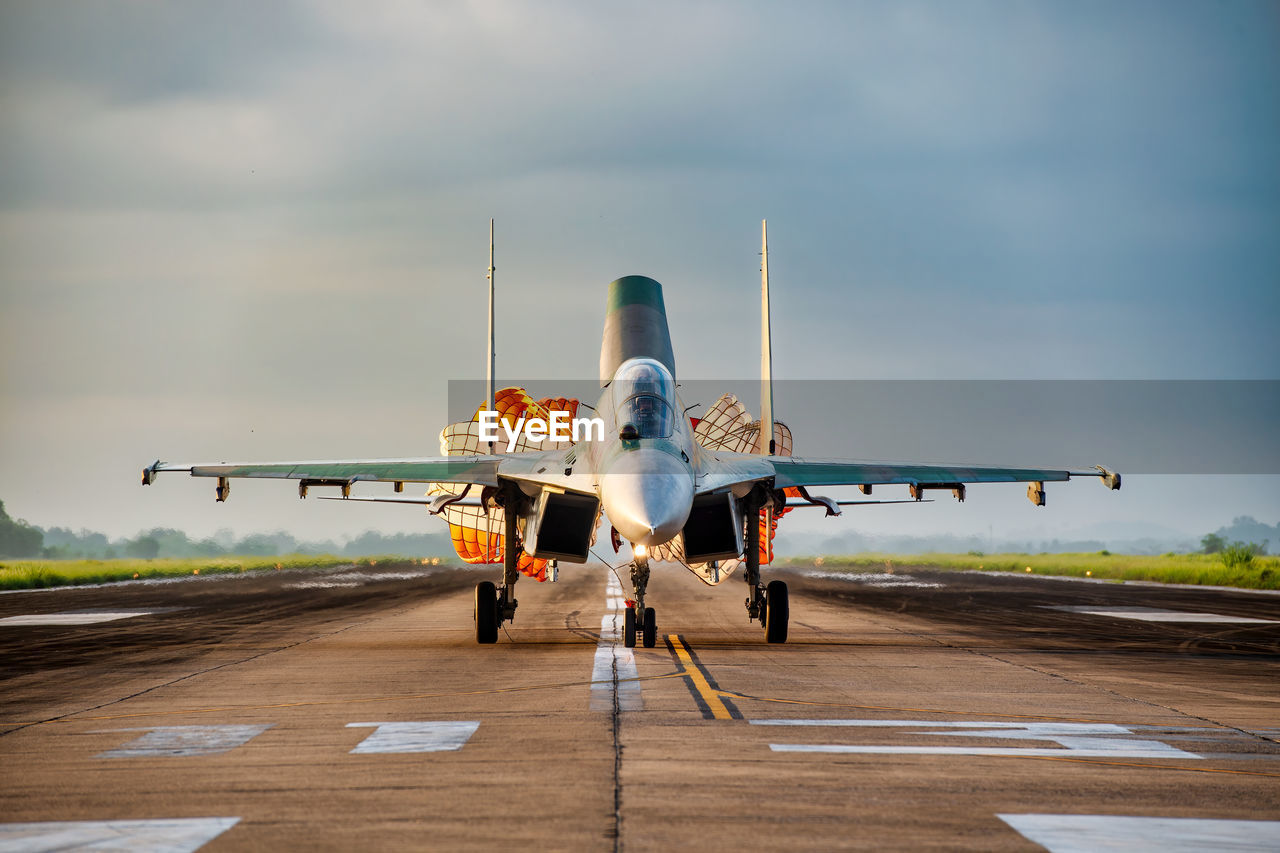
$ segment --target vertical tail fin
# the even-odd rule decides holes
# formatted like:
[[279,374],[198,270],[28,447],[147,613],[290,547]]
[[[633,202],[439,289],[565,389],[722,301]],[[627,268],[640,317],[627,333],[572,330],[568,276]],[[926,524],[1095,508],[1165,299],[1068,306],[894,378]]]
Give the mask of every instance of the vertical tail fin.
[[633,357],[648,357],[659,361],[675,376],[675,364],[661,286],[657,281],[644,276],[631,275],[610,283],[600,360],[600,382],[602,386],[610,382],[621,363]]
[[759,452],[763,455],[773,455],[776,450],[774,435],[773,402],[771,360],[771,342],[767,236],[767,220],[762,220],[761,302],[762,306],[761,331],[761,417]]

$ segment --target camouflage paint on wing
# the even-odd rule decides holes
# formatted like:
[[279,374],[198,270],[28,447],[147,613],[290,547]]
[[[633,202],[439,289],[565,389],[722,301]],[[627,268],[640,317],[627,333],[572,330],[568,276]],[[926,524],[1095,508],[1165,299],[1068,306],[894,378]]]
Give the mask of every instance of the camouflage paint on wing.
[[1070,480],[1070,472],[1066,470],[969,466],[929,465],[793,458],[789,459],[769,459],[775,470],[775,485],[780,488],[798,486],[901,484],[911,485],[920,484],[1056,481]]
[[492,457],[454,459],[438,458],[407,460],[364,460],[317,462],[295,462],[248,464],[192,465],[189,469],[192,476],[205,477],[338,480],[352,482],[443,482],[497,485],[498,460]]

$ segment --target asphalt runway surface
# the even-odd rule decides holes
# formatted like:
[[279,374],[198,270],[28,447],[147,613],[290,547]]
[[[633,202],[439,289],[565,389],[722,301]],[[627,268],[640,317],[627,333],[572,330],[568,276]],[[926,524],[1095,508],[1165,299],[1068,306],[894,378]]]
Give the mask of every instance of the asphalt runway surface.
[[1015,850],[1140,849],[1280,849],[1280,595],[923,570],[817,572],[800,568],[765,572],[791,585],[791,640],[771,647],[745,615],[741,577],[709,589],[681,567],[655,566],[648,602],[657,609],[659,642],[653,649],[620,647],[622,592],[604,566],[563,566],[558,583],[519,582],[517,618],[491,647],[474,644],[473,585],[500,572],[400,565],[291,571],[0,595],[0,851],[117,844],[93,849],[245,850],[551,849],[555,850],[932,849]]

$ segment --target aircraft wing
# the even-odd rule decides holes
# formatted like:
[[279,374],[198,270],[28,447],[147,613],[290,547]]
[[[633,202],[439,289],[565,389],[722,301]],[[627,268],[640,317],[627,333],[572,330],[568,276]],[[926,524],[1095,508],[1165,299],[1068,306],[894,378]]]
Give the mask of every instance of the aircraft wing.
[[1105,485],[1113,489],[1120,488],[1120,475],[1100,466],[1090,470],[1080,470],[962,465],[944,465],[774,456],[770,457],[720,453],[716,457],[716,468],[724,467],[732,472],[728,478],[718,470],[716,480],[764,480],[766,471],[771,472],[774,488],[847,485],[866,487],[882,484],[904,484],[916,491],[927,489],[956,489],[966,484],[978,483],[1063,481],[1084,476],[1101,477]]
[[1071,472],[1064,470],[1023,468],[979,467],[898,463],[865,462],[833,459],[811,459],[791,457],[773,457],[768,459],[775,471],[775,487],[796,486],[900,484],[914,485],[919,484],[1049,481],[1064,481],[1070,479]]
[[219,500],[226,480],[233,478],[256,478],[300,480],[303,485],[348,486],[357,482],[428,482],[469,483],[497,487],[499,466],[511,457],[494,455],[476,455],[394,459],[198,464],[156,462],[142,470],[142,483],[148,486],[159,473],[184,472],[196,477],[215,477],[220,479]]

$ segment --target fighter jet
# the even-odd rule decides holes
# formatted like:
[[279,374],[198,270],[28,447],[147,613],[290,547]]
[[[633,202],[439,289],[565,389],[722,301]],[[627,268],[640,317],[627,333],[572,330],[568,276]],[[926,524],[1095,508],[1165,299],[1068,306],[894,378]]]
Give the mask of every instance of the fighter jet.
[[[149,486],[160,473],[181,472],[217,480],[215,499],[225,501],[233,478],[295,479],[304,498],[311,487],[337,487],[347,499],[355,482],[391,482],[399,494],[407,482],[466,485],[464,492],[432,498],[367,497],[363,499],[429,504],[433,514],[463,503],[502,518],[502,583],[483,581],[476,585],[474,615],[477,643],[495,644],[501,624],[513,620],[518,602],[514,594],[520,555],[573,563],[586,563],[603,509],[618,537],[630,543],[633,595],[624,614],[624,645],[654,647],[657,635],[655,609],[646,605],[650,556],[663,546],[674,547],[686,563],[715,565],[721,560],[742,560],[747,587],[746,616],[761,623],[767,643],[786,642],[790,608],[785,581],[762,582],[760,537],[770,518],[796,503],[787,494],[838,515],[838,505],[872,501],[837,501],[808,494],[808,487],[857,486],[868,495],[874,485],[905,484],[916,502],[929,490],[946,490],[962,501],[967,483],[1029,482],[1028,496],[1037,506],[1045,503],[1044,483],[1096,476],[1110,489],[1120,489],[1121,475],[1101,466],[1084,470],[884,463],[778,455],[772,409],[767,226],[762,226],[762,414],[755,453],[711,449],[700,443],[677,390],[677,372],[661,284],[646,276],[630,275],[609,283],[599,368],[601,394],[594,410],[600,422],[594,436],[562,448],[510,453],[495,452],[421,458],[219,464],[152,463],[143,470],[142,483]],[[494,405],[492,226],[491,222],[488,405]]]

